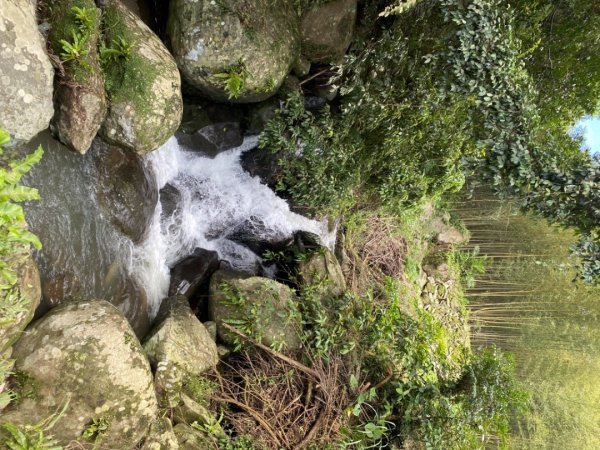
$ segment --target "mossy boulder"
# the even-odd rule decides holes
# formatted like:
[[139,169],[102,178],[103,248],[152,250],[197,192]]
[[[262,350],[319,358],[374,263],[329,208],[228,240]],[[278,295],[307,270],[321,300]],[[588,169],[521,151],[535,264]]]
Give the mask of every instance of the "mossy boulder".
[[297,275],[298,281],[301,287],[311,291],[317,295],[323,297],[335,297],[343,295],[346,289],[346,285],[344,276],[338,260],[332,252],[325,248],[321,248],[299,264],[297,270]]
[[[100,0],[100,5],[104,14],[104,35],[105,45],[110,48],[118,48],[128,56],[117,56],[105,64],[106,88],[109,99],[109,111],[101,129],[101,134],[107,141],[142,154],[155,150],[174,134],[180,123],[183,110],[180,75],[175,61],[159,38],[131,11],[116,0]],[[124,46],[130,51],[123,51]]]
[[194,428],[187,424],[179,423],[173,429],[178,441],[180,450],[205,450],[213,448],[218,448],[217,441],[216,439]]
[[43,38],[38,30],[35,11],[35,2],[29,0],[2,1],[0,9],[0,96],[2,103],[0,110],[0,126],[6,129],[15,139],[28,141],[41,131],[47,128],[54,112],[52,103],[54,71],[45,49]]
[[301,327],[294,291],[289,287],[271,279],[246,275],[230,271],[220,270],[213,275],[210,283],[209,306],[209,315],[212,321],[216,322],[218,335],[221,340],[228,344],[234,344],[237,340],[235,335],[223,326],[228,323],[235,326],[267,346],[282,347],[288,349],[298,349],[301,345],[299,334]]
[[319,5],[306,11],[303,15],[301,23],[301,36],[302,55],[312,62],[331,63],[339,62],[346,52],[351,42],[357,13],[357,0],[333,0]]
[[20,387],[30,393],[21,397],[20,401],[3,412],[3,420],[17,425],[36,423],[49,417],[67,405],[64,413],[52,431],[55,437],[61,444],[66,445],[75,440],[82,440],[82,434],[93,422],[107,424],[107,429],[98,436],[99,448],[134,448],[139,441],[147,435],[150,425],[158,414],[158,410],[149,363],[130,326],[119,310],[104,300],[96,300],[85,302],[58,306],[28,328],[14,347],[15,370],[22,382]]
[[[58,139],[71,149],[83,154],[90,148],[92,142],[104,120],[107,109],[103,72],[100,63],[98,48],[101,32],[101,15],[93,0],[63,0],[53,1],[45,0],[40,2],[43,18],[50,28],[48,36],[48,49],[55,58],[64,60],[57,75],[54,97],[55,113],[52,123],[52,128]],[[72,60],[65,60],[62,40],[73,44],[75,38],[84,40],[83,50],[80,57]],[[74,7],[85,10],[89,23],[83,23],[75,16]]]
[[189,87],[216,101],[256,102],[263,100],[274,94],[291,68],[299,53],[299,21],[292,2],[285,0],[171,0],[167,32],[175,58]]
[[145,341],[144,348],[155,371],[155,381],[156,387],[162,398],[170,406],[178,403],[181,386],[185,378],[189,376],[198,376],[215,366],[218,361],[217,348],[207,329],[194,315],[185,296],[179,295],[169,298],[164,301],[158,316],[160,322],[151,332]]
[[[18,280],[15,289],[9,291],[5,290],[1,291],[0,301],[5,305],[11,304],[15,305],[15,312],[14,316],[11,315],[10,320],[6,321],[7,317],[3,317],[0,323],[0,354],[7,349],[17,340],[23,330],[32,319],[35,311],[40,303],[41,295],[41,285],[39,271],[34,261],[30,256],[26,256],[17,262],[14,267]],[[21,306],[17,308],[15,302]]]

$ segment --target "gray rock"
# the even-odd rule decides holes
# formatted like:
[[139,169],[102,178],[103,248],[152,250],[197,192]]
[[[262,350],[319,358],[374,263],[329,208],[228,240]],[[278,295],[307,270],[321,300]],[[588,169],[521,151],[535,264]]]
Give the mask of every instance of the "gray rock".
[[182,393],[181,398],[181,403],[173,409],[173,415],[174,423],[177,424],[181,423],[191,425],[194,421],[201,425],[206,425],[213,424],[217,421],[213,414],[200,404],[187,395]]
[[276,98],[272,98],[263,102],[251,105],[249,108],[247,118],[248,133],[253,134],[259,134],[264,130],[269,121],[275,118],[280,107],[280,100]]
[[159,318],[165,317],[152,331],[144,342],[144,347],[152,365],[155,369],[155,382],[157,390],[162,396],[164,401],[173,406],[179,403],[180,386],[187,375],[198,376],[218,364],[218,358],[216,345],[205,327],[195,316],[189,306],[187,298],[183,296],[174,296],[164,301],[159,314]]
[[215,322],[211,321],[205,321],[207,322],[203,322],[203,324],[209,333],[209,334],[213,340],[214,341],[216,342],[217,338],[217,326]]
[[191,427],[190,425],[179,423],[173,428],[178,441],[180,450],[206,450],[214,448],[217,448],[217,443],[215,439],[202,432]]
[[151,151],[157,148],[173,135],[181,122],[182,112],[181,82],[176,63],[162,42],[138,17],[116,0],[100,0],[100,5],[103,9],[105,25],[105,45],[110,46],[115,39],[123,38],[132,45],[130,57],[120,59],[106,68],[107,88],[110,103],[108,115],[101,129],[101,134],[110,142],[141,154]]
[[298,280],[301,287],[311,287],[319,295],[325,297],[334,297],[342,295],[346,289],[345,279],[339,263],[334,254],[323,247],[322,249],[314,253],[307,259],[298,264]]
[[[21,311],[7,323],[3,321],[0,324],[0,354],[7,349],[18,339],[22,331],[32,319],[35,311],[40,303],[41,295],[41,287],[39,271],[35,263],[31,257],[27,256],[17,262],[13,260],[13,268],[18,278],[16,286],[23,302]],[[10,300],[6,297],[8,290],[1,290],[0,302],[7,304]]]
[[301,24],[302,54],[312,62],[339,62],[346,52],[351,42],[356,19],[357,5],[357,0],[335,0],[318,6],[308,11],[303,15]]
[[15,139],[28,141],[41,131],[47,128],[54,113],[52,100],[54,72],[49,58],[46,53],[43,39],[37,27],[34,2],[27,0],[2,1],[0,12],[0,96],[2,103],[0,110],[0,123]]
[[260,340],[264,345],[295,349],[300,348],[301,344],[299,334],[301,328],[299,316],[296,309],[296,297],[294,291],[287,286],[270,279],[246,275],[224,270],[220,270],[213,275],[210,283],[209,306],[209,317],[217,323],[218,336],[225,343],[232,344],[236,342],[235,336],[224,328],[223,324],[229,321],[236,323],[242,322],[245,329],[250,329],[252,337]]
[[97,195],[100,205],[112,224],[135,243],[142,242],[150,226],[158,199],[158,191],[156,187],[154,178],[146,173],[142,160],[133,153],[112,145],[108,145],[98,139],[98,155],[96,159],[96,164],[99,173]]
[[304,57],[305,56],[300,55],[296,60],[293,65],[292,69],[294,74],[299,77],[304,77],[309,74],[311,68],[311,64],[309,60]]
[[[264,100],[276,92],[299,53],[299,42],[298,19],[292,3],[286,0],[223,1],[201,0],[173,0],[170,4],[170,11],[167,31],[175,57],[185,79],[192,88],[214,100],[221,101],[252,102]],[[241,87],[234,98],[225,86],[234,73],[241,79]]]
[[101,420],[109,425],[100,438],[102,443],[110,444],[112,448],[133,448],[145,436],[158,411],[150,367],[142,348],[124,317],[114,306],[103,300],[96,300],[76,304],[62,305],[53,309],[40,320],[29,327],[14,347],[15,369],[26,378],[32,395],[23,397],[20,402],[4,411],[3,419],[17,425],[36,423],[49,417],[59,411],[67,404],[66,410],[52,431],[55,438],[63,445],[82,438],[83,431],[95,420]]
[[77,59],[63,62],[58,73],[54,97],[55,113],[52,123],[52,128],[58,139],[71,149],[83,154],[89,149],[105,117],[107,109],[104,78],[99,58],[98,47],[101,32],[100,27],[101,15],[93,0],[56,0],[50,6],[42,8],[44,19],[50,26],[48,37],[48,47],[55,58],[60,59],[63,51],[61,40],[73,42],[73,34],[79,35],[81,32],[71,9],[75,6],[85,8],[93,19],[87,33],[87,38],[84,47],[86,54]]
[[170,420],[166,416],[158,419],[151,425],[149,433],[145,440],[141,450],[179,450],[179,445]]

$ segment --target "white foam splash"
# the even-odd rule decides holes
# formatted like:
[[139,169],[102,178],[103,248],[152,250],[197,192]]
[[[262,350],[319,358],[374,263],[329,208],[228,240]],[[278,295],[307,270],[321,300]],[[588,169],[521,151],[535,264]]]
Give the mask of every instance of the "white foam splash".
[[221,259],[240,269],[253,270],[260,262],[260,258],[247,248],[226,238],[232,230],[237,229],[251,218],[261,223],[260,229],[252,231],[259,234],[260,239],[291,237],[295,231],[302,230],[314,233],[321,237],[323,244],[331,248],[335,240],[335,232],[329,231],[326,223],[308,219],[290,211],[289,205],[256,177],[252,177],[241,168],[240,159],[241,153],[255,147],[257,143],[257,137],[247,137],[240,147],[221,153],[212,158],[195,151],[189,151],[179,145],[173,136],[167,143],[147,157],[146,161],[155,175],[159,190],[169,183],[180,192],[176,213],[168,217],[161,217],[162,210],[161,203],[157,205],[152,226],[147,239],[133,250],[132,269],[134,274],[146,289],[151,309],[151,316],[155,315],[162,299],[167,295],[169,283],[169,268],[198,247],[217,251]]

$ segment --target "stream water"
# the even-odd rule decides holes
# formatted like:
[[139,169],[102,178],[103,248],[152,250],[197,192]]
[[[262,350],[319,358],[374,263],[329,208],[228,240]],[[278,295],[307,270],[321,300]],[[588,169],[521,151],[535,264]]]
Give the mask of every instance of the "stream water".
[[[242,232],[258,240],[278,240],[290,238],[297,229],[318,234],[325,245],[333,246],[334,234],[328,230],[326,223],[311,220],[290,211],[288,204],[257,178],[249,175],[239,164],[242,153],[256,146],[256,137],[246,138],[241,146],[221,153],[212,158],[197,149],[192,150],[181,147],[174,136],[159,149],[143,158],[142,163],[147,176],[151,181],[147,195],[156,197],[156,189],[160,190],[159,200],[151,216],[149,229],[142,241],[136,244],[113,225],[98,200],[98,192],[102,189],[97,160],[105,157],[97,141],[87,154],[82,156],[69,151],[45,132],[28,145],[29,150],[41,144],[46,152],[42,160],[23,181],[28,185],[39,189],[42,200],[28,203],[25,207],[30,229],[40,237],[44,247],[35,256],[42,276],[44,300],[42,308],[48,308],[61,301],[80,298],[105,298],[122,310],[140,335],[146,330],[168,291],[171,267],[199,247],[217,251],[221,259],[242,270],[256,272],[260,266],[261,257],[231,238],[232,234]],[[114,208],[119,208],[119,201],[115,198]],[[108,210],[114,205],[108,200]]]

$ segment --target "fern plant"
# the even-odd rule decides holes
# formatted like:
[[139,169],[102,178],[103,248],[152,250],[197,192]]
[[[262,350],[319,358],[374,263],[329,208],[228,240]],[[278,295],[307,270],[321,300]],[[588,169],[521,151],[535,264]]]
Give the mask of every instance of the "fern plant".
[[79,34],[72,32],[72,43],[64,39],[61,39],[60,42],[62,49],[60,55],[63,62],[72,61],[79,61],[89,53],[89,50],[85,48],[85,45],[87,40],[87,36]]

